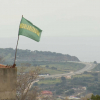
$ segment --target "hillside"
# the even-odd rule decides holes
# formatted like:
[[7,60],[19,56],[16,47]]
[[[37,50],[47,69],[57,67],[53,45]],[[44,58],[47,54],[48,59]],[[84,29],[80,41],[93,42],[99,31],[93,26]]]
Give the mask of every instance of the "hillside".
[[91,70],[94,71],[100,71],[100,63],[98,63],[96,67],[93,69]]
[[[36,51],[24,50],[18,49],[17,52],[17,61],[55,61],[59,62],[60,61],[80,61],[77,57],[68,55],[69,54],[63,54],[54,52],[46,51],[40,51],[34,50]],[[13,61],[14,60],[15,50],[11,48],[0,48],[0,56],[3,56],[6,61]]]

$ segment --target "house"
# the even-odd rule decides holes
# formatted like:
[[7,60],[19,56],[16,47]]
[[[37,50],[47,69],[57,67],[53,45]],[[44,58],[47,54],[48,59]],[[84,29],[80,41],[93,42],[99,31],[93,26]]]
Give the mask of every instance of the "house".
[[71,76],[65,76],[66,79],[71,79]]
[[50,91],[45,91],[47,90],[41,92],[42,97],[43,96],[46,97],[52,97],[53,95],[54,94]]
[[6,68],[6,66],[1,64],[0,63],[0,68]]
[[12,68],[12,66],[10,65],[4,65],[0,64],[0,68]]

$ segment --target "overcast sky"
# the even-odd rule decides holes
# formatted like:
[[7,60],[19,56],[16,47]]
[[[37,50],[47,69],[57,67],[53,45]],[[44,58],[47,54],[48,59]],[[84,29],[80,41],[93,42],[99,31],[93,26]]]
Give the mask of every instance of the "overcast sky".
[[92,61],[96,60],[96,61],[100,62],[100,43],[100,15],[100,0],[15,0],[0,0],[0,48],[6,48],[10,47],[15,48],[18,33],[19,25],[22,15],[27,19],[31,21],[34,25],[38,26],[39,28],[43,30],[40,42],[38,43],[26,37],[20,36],[20,39],[18,48],[21,49],[39,50],[46,51],[51,51],[58,52],[71,55],[76,56],[82,61]]

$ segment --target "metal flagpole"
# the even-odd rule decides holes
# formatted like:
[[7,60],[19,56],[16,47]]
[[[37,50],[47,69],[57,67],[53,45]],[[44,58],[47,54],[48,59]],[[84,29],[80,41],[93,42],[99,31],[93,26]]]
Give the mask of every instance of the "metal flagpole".
[[[17,48],[18,46],[19,36],[18,34],[18,38],[16,47],[15,56],[14,63],[12,67],[13,68],[15,68],[16,64],[15,65],[16,60]],[[19,30],[18,33],[19,35]],[[22,16],[23,18],[23,15]]]
[[18,44],[19,38],[19,34],[18,37],[16,48],[15,55],[14,63],[12,67],[14,68],[16,66],[15,61],[16,63],[16,57]]

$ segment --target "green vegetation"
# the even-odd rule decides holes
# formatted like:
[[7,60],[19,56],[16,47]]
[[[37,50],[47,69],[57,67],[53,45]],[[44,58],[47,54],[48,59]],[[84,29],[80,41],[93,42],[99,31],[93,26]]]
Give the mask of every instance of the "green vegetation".
[[85,65],[80,63],[66,62],[51,62],[51,65],[49,62],[48,65],[41,65],[44,69],[43,74],[48,74],[46,73],[53,75],[51,74],[56,74],[69,73],[71,71],[76,71],[81,69],[85,67]]
[[91,71],[100,71],[100,64],[96,64],[98,65]]
[[48,63],[49,68],[55,67],[56,68],[58,69],[56,70],[63,71],[68,71],[72,70],[76,71],[83,68],[85,65],[80,63],[66,62],[55,62],[57,63],[49,64]]
[[78,77],[77,78],[87,77],[85,78],[89,77],[90,78],[91,77],[92,79],[93,75],[89,74],[79,74],[72,77],[74,78]]
[[92,99],[90,100],[100,100],[100,95],[92,95],[90,99],[88,99],[88,100]]
[[[43,69],[42,74],[51,74],[49,75],[58,74],[69,73],[71,71],[76,71],[83,68],[85,65],[80,63],[66,62],[69,61],[79,61],[79,59],[77,57],[59,53],[46,51],[42,52],[44,51],[40,51],[34,50],[36,51],[24,50],[18,49],[17,54],[17,58],[16,65],[18,66],[22,66],[26,68],[25,72],[29,72],[27,71],[32,70],[33,66],[35,67],[39,66],[38,67],[44,68],[44,71]],[[8,65],[12,65],[14,60],[14,58],[15,50],[11,48],[7,48],[3,49],[4,48],[0,49],[0,54],[3,58],[5,62],[3,62],[3,64]],[[18,67],[18,72],[20,69],[20,67]]]
[[60,83],[62,81],[59,79],[43,79],[39,81],[38,84],[53,84]]
[[67,79],[64,77],[63,77],[56,79],[48,78],[50,79],[44,79],[39,81],[38,84],[39,87],[43,89],[41,90],[46,90],[55,91],[53,92],[57,95],[66,95],[64,96],[68,95],[66,96],[71,95],[73,95],[75,92],[74,88],[77,89],[80,87],[86,87],[86,90],[84,90],[84,94],[86,95],[86,93],[93,93],[94,95],[98,95],[96,94],[100,95],[100,73],[92,72],[84,72],[83,74],[72,76],[72,77],[71,79]]
[[[34,50],[36,51],[24,50],[18,49],[17,52],[17,59],[16,57],[17,61],[17,65],[19,65],[19,64],[27,61],[29,63],[33,65],[34,63],[32,62],[37,61],[50,61],[54,62],[69,61],[79,61],[79,59],[77,57],[68,55],[69,54],[63,54],[54,52],[46,51],[40,51]],[[6,49],[0,48],[0,56],[4,57],[5,60],[5,64],[9,64],[13,63],[15,54],[15,50],[11,48],[4,48]]]
[[45,68],[42,72],[42,74],[48,74],[52,75],[57,74],[62,74],[66,72],[56,70],[50,69]]
[[[37,61],[34,63],[34,67],[38,67],[37,66],[41,68],[43,68],[41,75],[42,74],[48,74],[52,75],[57,74],[69,73],[71,71],[76,71],[81,69],[85,67],[85,65],[80,63],[66,62],[51,62],[47,61],[49,62],[45,61]],[[29,72],[28,71],[33,69],[33,65],[32,67],[29,63],[22,63],[21,66],[23,66],[25,68],[25,72]],[[20,67],[18,67],[18,72],[20,69]],[[48,65],[45,65],[46,64]]]

